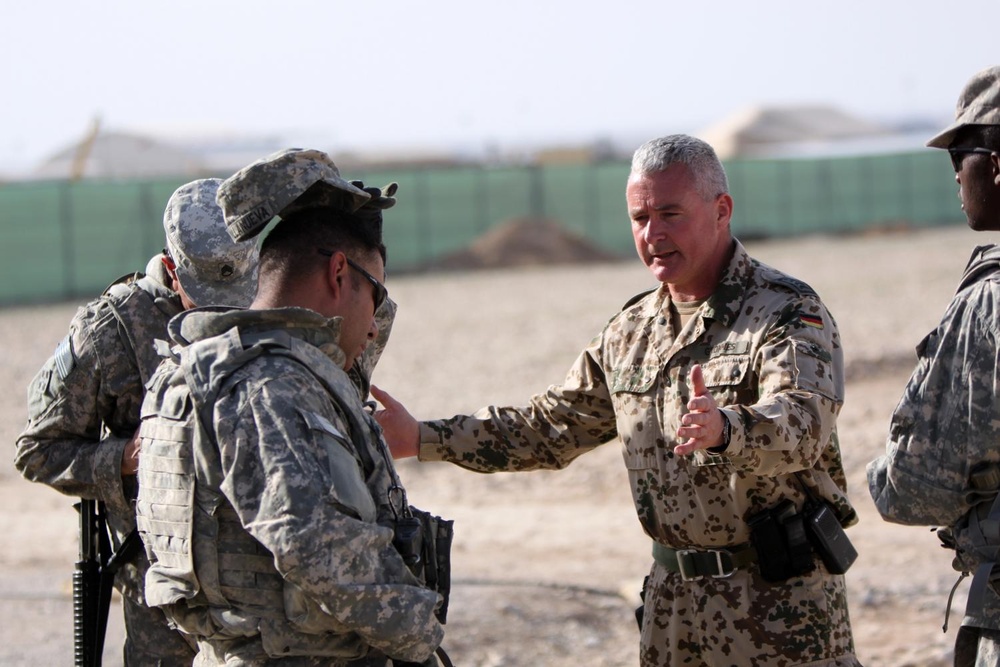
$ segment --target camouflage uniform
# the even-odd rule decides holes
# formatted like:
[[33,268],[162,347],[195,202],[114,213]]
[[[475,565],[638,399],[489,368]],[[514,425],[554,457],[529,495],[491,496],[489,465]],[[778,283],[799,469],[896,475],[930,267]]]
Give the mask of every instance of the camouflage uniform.
[[[146,270],[157,272],[157,278],[137,274],[114,284],[105,295],[81,308],[72,320],[69,333],[37,375],[29,389],[27,426],[18,439],[14,465],[27,480],[44,483],[66,494],[102,500],[106,504],[109,525],[119,542],[136,527],[132,504],[136,490],[134,477],[121,478],[122,451],[137,429],[145,382],[153,375],[159,360],[151,341],[165,335],[168,320],[183,309],[178,296],[164,285],[169,280],[157,255]],[[190,665],[195,653],[181,635],[169,629],[161,611],[144,606],[141,582],[149,562],[141,554],[119,570],[114,583],[122,595],[127,629],[125,652],[127,665]]]
[[[180,628],[198,640],[198,665],[312,665],[385,664],[385,656],[414,661],[426,660],[442,640],[443,630],[433,615],[441,597],[420,586],[392,545],[390,501],[399,504],[398,479],[374,421],[362,407],[359,391],[342,369],[344,355],[338,344],[340,318],[327,319],[304,308],[218,313],[206,308],[189,311],[169,323],[173,348],[152,381],[143,410],[138,521],[152,563],[146,582],[147,602],[161,607]],[[201,435],[190,436],[192,418],[201,411]],[[193,387],[181,378],[186,376],[198,379]]]
[[[446,460],[479,472],[561,468],[586,451],[619,436],[640,522],[656,543],[675,549],[739,548],[750,540],[747,518],[787,497],[801,507],[805,495],[794,474],[834,506],[844,525],[857,519],[848,499],[834,423],[843,399],[842,351],[837,326],[815,293],[806,285],[751,259],[737,241],[735,252],[715,292],[678,334],[669,323],[669,294],[665,286],[627,306],[582,353],[562,384],[532,398],[528,408],[488,407],[474,414],[420,424],[421,460]],[[843,576],[828,575],[821,564],[812,574],[774,585],[761,579],[756,563],[735,571],[729,578],[706,578],[688,581],[656,562],[648,579],[641,642],[642,665],[856,665]],[[689,457],[675,456],[676,432],[690,396],[688,377],[693,364],[701,364],[707,385],[732,427],[731,443],[723,456],[700,451]]]
[[[997,489],[976,489],[972,484],[973,472],[1000,461],[1000,420],[996,419],[1000,403],[1000,343],[997,338],[997,318],[1000,313],[1000,246],[982,246],[975,249],[965,272],[976,279],[956,294],[937,328],[926,336],[917,347],[918,363],[891,418],[886,454],[868,464],[868,486],[878,510],[886,520],[901,524],[949,527],[957,546],[967,553],[973,548],[969,519],[978,512],[980,520],[985,518]],[[964,618],[962,626],[985,629],[1000,638],[1000,599],[991,587],[984,587],[984,605]],[[976,570],[977,563],[966,556],[955,560],[955,568],[967,572]]]

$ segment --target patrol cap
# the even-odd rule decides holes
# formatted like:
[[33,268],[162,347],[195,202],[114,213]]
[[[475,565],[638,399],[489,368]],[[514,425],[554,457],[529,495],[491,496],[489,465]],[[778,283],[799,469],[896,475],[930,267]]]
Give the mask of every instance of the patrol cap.
[[959,130],[967,125],[1000,125],[1000,66],[994,66],[976,73],[966,85],[960,94],[956,108],[956,119],[954,123],[927,142],[927,146],[946,149],[950,146]]
[[244,307],[251,303],[256,293],[258,250],[254,241],[235,243],[227,233],[222,212],[216,201],[221,179],[201,179],[182,185],[171,195],[164,212],[163,224],[166,235],[167,251],[174,262],[178,279],[191,300],[198,306],[221,305]]
[[280,215],[294,202],[309,190],[311,198],[320,197],[331,205],[351,213],[368,201],[370,195],[341,177],[339,170],[327,154],[318,150],[290,148],[274,153],[245,167],[224,181],[219,190],[217,200],[224,213],[226,227],[233,240],[241,241],[254,237],[262,231],[273,217]]

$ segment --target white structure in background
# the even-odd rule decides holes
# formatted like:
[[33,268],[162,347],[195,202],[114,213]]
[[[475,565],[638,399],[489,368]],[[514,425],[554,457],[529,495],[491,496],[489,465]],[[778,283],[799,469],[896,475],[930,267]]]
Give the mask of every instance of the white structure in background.
[[762,106],[745,109],[694,134],[712,145],[723,160],[738,158],[805,157],[902,152],[920,150],[929,135],[922,129],[901,130],[854,116],[832,106],[815,105],[811,106]]
[[[18,176],[17,180],[71,180],[91,179],[134,180],[138,179],[226,177],[246,165],[274,152],[290,146],[315,145],[325,143],[283,138],[278,136],[243,135],[220,131],[205,130],[185,133],[102,131],[95,125],[83,138],[46,159],[32,171]],[[412,148],[357,151],[327,149],[342,170],[352,171],[420,166],[447,166],[473,161],[450,151]]]
[[119,132],[100,132],[95,136],[86,138],[56,153],[27,175],[29,179],[62,180],[93,179],[126,179],[189,176],[193,178],[207,175],[206,165],[198,156],[179,147],[147,137]]

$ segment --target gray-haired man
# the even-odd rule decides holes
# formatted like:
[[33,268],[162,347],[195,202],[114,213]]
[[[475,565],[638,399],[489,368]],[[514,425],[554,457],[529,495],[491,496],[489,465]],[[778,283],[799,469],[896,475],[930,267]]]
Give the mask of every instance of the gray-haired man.
[[[983,244],[974,250],[951,302],[937,327],[916,347],[919,361],[892,416],[885,454],[868,465],[869,490],[884,519],[901,524],[940,526],[939,534],[945,545],[956,550],[955,568],[967,574],[974,573],[966,611],[956,643],[955,665],[1000,665],[1000,598],[998,594],[996,565],[1000,542],[1000,406],[1000,246]],[[928,146],[948,150],[968,224],[974,231],[1000,231],[1000,67],[995,66],[976,73],[959,95],[955,122],[928,142]]]
[[[70,330],[29,387],[27,426],[18,438],[14,464],[26,479],[48,485],[65,494],[104,502],[109,526],[119,542],[134,530],[138,443],[137,434],[144,388],[159,362],[153,340],[165,338],[169,318],[194,305],[224,304],[246,307],[256,290],[257,250],[253,242],[235,243],[228,236],[216,198],[220,179],[202,179],[181,186],[171,196],[163,216],[167,250],[151,258],[144,273],[131,274],[114,282],[101,296],[79,309],[70,324]],[[119,570],[114,583],[123,597],[126,634],[124,657],[126,665],[190,665],[195,654],[186,639],[169,627],[161,611],[147,607],[143,599],[143,577],[149,562],[141,552]]]
[[[857,520],[846,493],[835,422],[843,400],[842,350],[837,326],[817,294],[808,285],[751,258],[729,230],[733,206],[723,166],[709,144],[684,134],[647,141],[634,155],[625,195],[637,254],[660,285],[629,300],[580,355],[562,383],[530,398],[526,407],[489,407],[472,414],[418,423],[390,395],[373,388],[373,395],[387,408],[376,415],[395,454],[449,462],[481,472],[560,468],[597,446],[620,438],[639,521],[652,540],[653,563],[645,590],[640,659],[644,667],[682,665],[856,665],[842,564],[830,569],[797,532],[793,567],[780,520],[790,528],[808,504],[823,504],[835,530]],[[756,540],[753,523],[768,518],[768,540]]]

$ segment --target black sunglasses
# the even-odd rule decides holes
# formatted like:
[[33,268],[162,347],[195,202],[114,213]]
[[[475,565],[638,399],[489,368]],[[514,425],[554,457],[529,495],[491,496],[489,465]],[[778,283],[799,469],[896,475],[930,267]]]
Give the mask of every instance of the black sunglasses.
[[[371,284],[373,289],[374,309],[377,312],[382,305],[387,299],[388,291],[384,284],[379,281],[373,276],[350,258],[345,257],[349,266],[357,271]],[[317,249],[318,253],[327,257],[332,257],[335,252],[323,249]]]
[[957,174],[961,169],[963,160],[966,154],[985,154],[989,155],[996,152],[990,149],[974,147],[965,148],[957,147],[949,147],[948,151],[954,170]]

